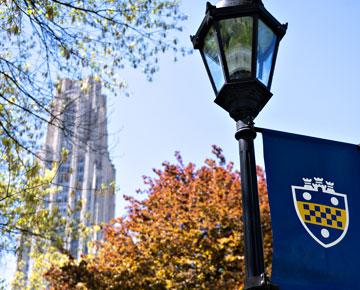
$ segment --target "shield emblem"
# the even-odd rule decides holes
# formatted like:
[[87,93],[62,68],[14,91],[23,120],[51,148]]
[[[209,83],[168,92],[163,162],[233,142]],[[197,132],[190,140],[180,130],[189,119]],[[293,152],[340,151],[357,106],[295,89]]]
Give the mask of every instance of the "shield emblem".
[[304,186],[292,186],[293,199],[296,211],[299,219],[302,224],[311,237],[323,247],[328,248],[338,244],[345,236],[347,232],[349,224],[349,214],[346,194],[338,193],[334,191],[334,183],[330,182],[324,182],[323,178],[314,178],[314,183],[312,179],[303,178]]

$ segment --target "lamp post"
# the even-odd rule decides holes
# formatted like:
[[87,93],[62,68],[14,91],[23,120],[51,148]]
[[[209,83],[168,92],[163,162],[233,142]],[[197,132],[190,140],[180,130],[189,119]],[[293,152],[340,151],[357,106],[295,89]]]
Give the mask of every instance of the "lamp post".
[[215,103],[227,111],[236,122],[237,130],[235,137],[239,141],[242,191],[245,255],[245,268],[246,274],[245,289],[267,289],[271,288],[265,276],[262,235],[260,217],[254,145],[256,134],[253,121],[272,96],[270,91],[279,43],[286,32],[287,24],[280,24],[265,8],[261,0],[222,0],[215,7],[208,2],[205,16],[196,34],[191,39],[195,49],[199,50],[216,96]]

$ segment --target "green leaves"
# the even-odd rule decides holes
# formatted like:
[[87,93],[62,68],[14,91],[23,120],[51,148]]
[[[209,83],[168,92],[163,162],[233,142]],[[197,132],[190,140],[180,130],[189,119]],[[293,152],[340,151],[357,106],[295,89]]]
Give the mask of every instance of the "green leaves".
[[[23,1],[3,1],[0,5],[0,82],[0,105],[5,109],[0,111],[0,123],[7,128],[0,133],[12,138],[18,145],[32,154],[37,155],[44,127],[49,123],[58,127],[63,110],[53,111],[52,102],[57,93],[56,82],[62,78],[77,79],[92,75],[102,82],[103,86],[115,95],[124,93],[126,86],[125,81],[119,77],[123,68],[129,66],[142,70],[148,79],[152,80],[154,74],[158,69],[158,55],[170,51],[176,56],[186,54],[186,49],[179,46],[178,42],[173,40],[181,29],[186,17],[180,11],[178,1],[156,0],[115,1],[111,0],[99,1],[25,0]],[[61,128],[71,134],[71,128]]]
[[[160,54],[170,51],[176,56],[186,54],[186,49],[179,46],[178,42],[173,40],[177,32],[181,31],[183,22],[187,19],[180,11],[178,2],[165,0],[109,0],[99,1],[25,0],[23,1],[1,1],[0,6],[0,102],[0,248],[15,250],[15,240],[24,235],[37,237],[40,241],[49,240],[60,247],[60,241],[54,228],[65,228],[65,220],[60,217],[56,205],[49,197],[56,189],[50,186],[57,170],[59,160],[47,160],[40,154],[44,129],[48,125],[60,128],[70,137],[73,133],[73,124],[63,125],[61,121],[66,107],[69,103],[65,103],[63,108],[56,108],[53,101],[60,91],[57,81],[64,78],[75,79],[83,78],[86,74],[95,76],[96,80],[102,82],[103,86],[115,95],[123,92],[126,87],[125,81],[119,77],[123,68],[127,66],[141,69],[150,81],[158,68],[158,59]],[[80,200],[75,207],[67,209],[70,216],[82,206]],[[65,160],[69,152],[64,149],[61,158]],[[52,211],[42,209],[44,205],[50,205]],[[47,171],[43,168],[45,164],[53,169]],[[27,238],[26,245],[31,242]],[[39,243],[39,247],[47,245]]]
[[[68,150],[62,150],[62,160],[53,163],[51,169],[44,169],[39,162],[25,157],[22,149],[17,148],[12,140],[3,137],[3,146],[8,146],[0,162],[0,250],[13,251],[17,253],[19,260],[25,255],[30,255],[33,265],[29,274],[30,280],[29,289],[45,289],[43,274],[53,265],[62,265],[69,260],[64,244],[69,236],[84,237],[91,235],[92,231],[80,222],[76,215],[83,208],[82,200],[78,200],[74,207],[68,209],[68,213],[59,212],[59,203],[56,199],[60,189],[53,185],[53,181],[61,165],[66,159],[68,155]],[[24,275],[19,271],[14,278],[13,289],[25,289]]]

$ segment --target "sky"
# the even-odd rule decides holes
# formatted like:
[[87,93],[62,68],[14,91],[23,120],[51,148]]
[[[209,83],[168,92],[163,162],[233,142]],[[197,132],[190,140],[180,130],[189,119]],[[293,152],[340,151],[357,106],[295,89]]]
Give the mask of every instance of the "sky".
[[[263,0],[266,8],[282,23],[289,22],[287,33],[281,42],[271,91],[274,95],[255,121],[256,126],[357,144],[360,144],[360,95],[358,86],[360,82],[360,26],[357,21],[360,17],[360,0],[336,0]],[[109,112],[109,141],[112,160],[117,171],[116,178],[117,187],[116,216],[125,215],[124,194],[144,198],[136,195],[136,189],[143,188],[142,175],[153,175],[152,168],[160,168],[164,160],[175,162],[174,151],[180,151],[185,162],[194,162],[199,168],[205,159],[211,156],[211,145],[216,144],[223,148],[225,156],[239,167],[238,144],[234,137],[235,131],[235,123],[226,112],[213,102],[215,96],[198,51],[181,59],[174,64],[172,55],[163,55],[160,70],[154,77],[154,81],[149,83],[141,72],[128,69],[120,72],[129,85],[131,97],[118,97],[108,96]],[[189,35],[195,33],[204,16],[206,1],[183,0],[181,6],[189,18],[184,24],[185,28],[179,37],[180,43],[191,48]],[[256,143],[256,155],[257,163],[263,166],[261,134],[257,136]],[[14,263],[4,258],[0,263],[0,269]]]
[[[271,91],[274,95],[255,121],[255,126],[352,143],[360,144],[359,115],[360,97],[358,86],[360,82],[360,60],[358,56],[360,51],[360,28],[358,21],[360,14],[360,2],[356,0],[337,1],[333,0],[290,0],[264,0],[265,7],[282,23],[289,22],[287,33],[281,42]],[[124,78],[128,83],[131,93],[130,97],[109,98],[109,128],[112,159],[117,171],[116,182],[118,187],[116,203],[116,212],[117,216],[125,214],[123,194],[144,198],[135,194],[136,188],[143,188],[142,175],[154,176],[151,168],[160,168],[164,160],[175,162],[174,151],[180,151],[185,162],[194,162],[199,168],[205,159],[211,156],[211,145],[216,144],[223,148],[225,156],[239,166],[238,144],[234,137],[235,123],[226,112],[213,102],[215,96],[198,51],[192,54],[174,63],[170,54],[162,57],[160,71],[156,74],[152,83],[147,82],[144,76],[140,72],[129,69],[124,71]],[[183,11],[189,16],[184,31],[179,38],[182,45],[191,47],[189,35],[195,33],[204,16],[206,1],[182,0]],[[263,165],[261,134],[256,140],[256,158],[258,164]]]

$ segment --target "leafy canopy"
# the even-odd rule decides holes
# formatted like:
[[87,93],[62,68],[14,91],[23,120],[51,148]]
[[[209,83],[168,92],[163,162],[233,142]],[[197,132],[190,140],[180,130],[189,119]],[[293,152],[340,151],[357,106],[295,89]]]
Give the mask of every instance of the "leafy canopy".
[[[106,240],[99,248],[98,255],[85,257],[79,262],[73,260],[59,268],[55,266],[47,273],[47,277],[54,289],[123,289],[241,289],[244,276],[244,257],[241,195],[239,173],[233,169],[233,164],[226,162],[220,148],[213,146],[217,160],[207,159],[204,165],[198,169],[191,163],[184,165],[181,156],[177,153],[178,164],[164,163],[162,170],[155,170],[156,178],[144,177],[146,188],[143,192],[148,197],[141,201],[127,196],[129,204],[127,217],[117,219],[106,228]],[[270,271],[271,257],[271,235],[269,209],[264,174],[259,167],[258,174],[261,209],[262,213],[267,270]]]
[[[175,56],[185,54],[185,50],[179,46],[174,32],[181,31],[181,23],[187,18],[179,11],[179,3],[175,0],[91,0],[85,1],[63,0],[1,0],[0,5],[0,188],[0,252],[17,250],[18,245],[28,246],[33,236],[42,242],[52,241],[51,245],[62,246],[56,230],[64,226],[66,221],[54,211],[50,212],[46,206],[46,199],[54,189],[51,184],[57,170],[44,171],[41,167],[42,162],[35,161],[30,155],[36,156],[38,160],[49,162],[54,160],[44,160],[40,148],[44,127],[49,124],[64,130],[71,131],[70,126],[65,126],[61,120],[67,104],[63,106],[64,110],[54,110],[53,101],[60,88],[55,84],[62,78],[81,79],[91,76],[116,94],[127,85],[121,77],[121,69],[127,66],[142,69],[149,81],[158,69],[158,55],[167,51],[173,51]],[[15,243],[21,238],[26,237],[26,242]],[[71,136],[72,132],[66,134]]]
[[[175,32],[182,30],[181,22],[187,18],[179,11],[179,3],[175,0],[94,0],[84,1],[62,0],[5,0],[0,2],[0,105],[11,111],[16,118],[11,121],[6,114],[0,114],[0,127],[6,124],[10,127],[6,134],[28,150],[36,146],[36,140],[42,135],[41,125],[49,123],[56,125],[60,114],[52,114],[51,102],[56,92],[56,82],[61,78],[82,79],[91,75],[116,95],[126,85],[121,75],[121,69],[127,66],[142,69],[149,81],[158,69],[158,55],[170,50],[176,55],[185,53],[185,49],[179,47]],[[31,150],[35,154],[37,150]]]

